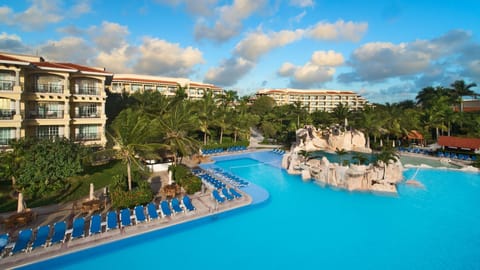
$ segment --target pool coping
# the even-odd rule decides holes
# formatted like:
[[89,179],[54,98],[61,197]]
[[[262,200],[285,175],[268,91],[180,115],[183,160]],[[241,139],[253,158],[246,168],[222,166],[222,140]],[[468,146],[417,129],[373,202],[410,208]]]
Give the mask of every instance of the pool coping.
[[[38,248],[31,252],[23,252],[10,256],[6,255],[5,257],[0,259],[0,267],[8,269],[24,267],[79,252],[120,241],[130,239],[137,236],[164,230],[176,228],[180,229],[184,226],[198,222],[207,221],[212,218],[224,217],[230,214],[236,213],[240,210],[246,210],[258,205],[265,203],[269,200],[269,193],[263,188],[250,182],[246,187],[239,188],[244,194],[246,199],[240,202],[236,199],[223,204],[228,207],[220,209],[216,208],[211,211],[192,216],[187,216],[188,213],[180,214],[181,218],[160,218],[156,220],[110,231],[106,231],[102,233],[73,240],[69,240],[63,243],[43,248]],[[263,152],[263,150],[258,151],[250,151],[246,153],[233,153],[229,155],[216,156],[211,158],[228,157],[235,159],[242,155],[249,155],[258,152]],[[232,206],[232,202],[238,202]],[[207,164],[214,164],[213,161]],[[169,221],[164,220],[169,219]]]

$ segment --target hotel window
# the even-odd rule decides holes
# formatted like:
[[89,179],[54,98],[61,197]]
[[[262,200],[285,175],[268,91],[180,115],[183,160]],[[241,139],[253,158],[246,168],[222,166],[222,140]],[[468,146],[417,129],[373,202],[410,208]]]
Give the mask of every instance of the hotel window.
[[75,117],[79,117],[83,118],[90,117],[90,118],[95,117],[99,117],[98,113],[97,112],[97,105],[92,103],[93,104],[87,104],[79,105],[79,106],[75,108]]
[[64,80],[63,78],[59,76],[47,75],[36,75],[34,78],[35,87],[34,90],[35,92],[46,93],[63,93],[63,84]]
[[141,91],[142,87],[142,85],[138,84],[132,84],[131,86],[131,90],[132,92],[136,92]]
[[86,141],[87,140],[99,140],[100,138],[97,125],[79,125],[75,130],[75,136],[76,140]]
[[124,89],[122,83],[113,82],[112,85],[112,91],[117,92],[122,92]]
[[77,79],[74,81],[75,89],[75,94],[88,95],[99,95],[100,93],[98,81],[93,79],[89,79],[85,78],[86,79]]
[[15,138],[15,129],[13,128],[0,128],[0,145],[4,146],[9,144],[11,140]]
[[15,80],[15,76],[13,72],[0,72],[0,91],[13,91],[13,88]]
[[4,98],[0,98],[0,119],[5,120],[9,120],[13,119],[13,115],[15,114],[14,105],[15,104],[12,100]]
[[145,91],[151,91],[155,90],[155,87],[152,85],[145,85],[144,88]]
[[61,131],[59,126],[38,126],[36,130],[36,137],[39,138],[53,138],[63,136],[63,126]]
[[167,88],[166,86],[157,86],[156,88],[158,92],[162,93],[166,92]]

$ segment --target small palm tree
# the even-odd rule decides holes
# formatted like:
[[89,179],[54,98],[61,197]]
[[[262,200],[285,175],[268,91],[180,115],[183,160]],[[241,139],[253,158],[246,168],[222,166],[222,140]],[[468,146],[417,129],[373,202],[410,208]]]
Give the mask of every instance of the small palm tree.
[[340,164],[344,165],[344,161],[343,157],[348,153],[345,149],[338,149],[338,147],[335,151],[338,156],[339,154],[340,160]]
[[377,154],[376,155],[376,161],[375,165],[379,167],[382,167],[379,165],[383,163],[383,173],[382,180],[386,179],[385,178],[386,172],[386,168],[389,162],[392,161],[396,162],[399,158],[399,157],[398,153],[392,148],[383,148],[382,151]]

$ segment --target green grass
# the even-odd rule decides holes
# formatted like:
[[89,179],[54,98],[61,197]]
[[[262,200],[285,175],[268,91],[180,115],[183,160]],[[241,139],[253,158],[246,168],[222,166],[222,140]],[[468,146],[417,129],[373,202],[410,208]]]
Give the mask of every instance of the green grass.
[[[85,168],[85,172],[83,174],[69,178],[69,187],[59,195],[34,200],[32,199],[26,201],[28,208],[49,205],[57,203],[73,201],[80,199],[89,195],[90,183],[93,183],[96,190],[104,187],[108,185],[112,182],[113,176],[126,173],[126,169],[124,165],[121,161],[113,161],[107,164],[99,166]],[[16,199],[10,198],[10,192],[12,191],[11,182],[3,181],[0,184],[0,212],[16,211],[17,203]]]

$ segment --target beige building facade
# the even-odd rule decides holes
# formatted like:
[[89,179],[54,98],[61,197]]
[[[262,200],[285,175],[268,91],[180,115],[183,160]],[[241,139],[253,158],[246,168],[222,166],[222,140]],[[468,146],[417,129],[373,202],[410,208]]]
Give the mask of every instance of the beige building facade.
[[303,107],[308,108],[309,112],[322,111],[330,112],[341,103],[348,106],[352,110],[362,109],[368,102],[367,100],[356,93],[352,91],[328,90],[313,90],[291,89],[265,89],[259,90],[256,94],[256,96],[268,96],[274,99],[277,105],[284,105],[293,104],[296,102],[300,102]]
[[180,87],[185,89],[188,99],[197,100],[202,98],[206,92],[211,92],[214,97],[217,96],[223,95],[224,92],[222,88],[214,85],[190,81],[189,79],[181,78],[172,78],[146,75],[132,74],[114,74],[112,80],[111,84],[107,86],[111,92],[118,93],[126,92],[127,93],[133,93],[147,91],[157,91],[166,96],[174,97],[177,91]]
[[41,57],[0,52],[0,147],[6,147],[11,140],[26,137],[42,138],[47,137],[64,137],[86,145],[105,146],[107,140],[105,134],[105,125],[106,121],[105,108],[106,95],[105,88],[105,81],[113,75],[100,68],[95,68],[69,63],[47,62]]

